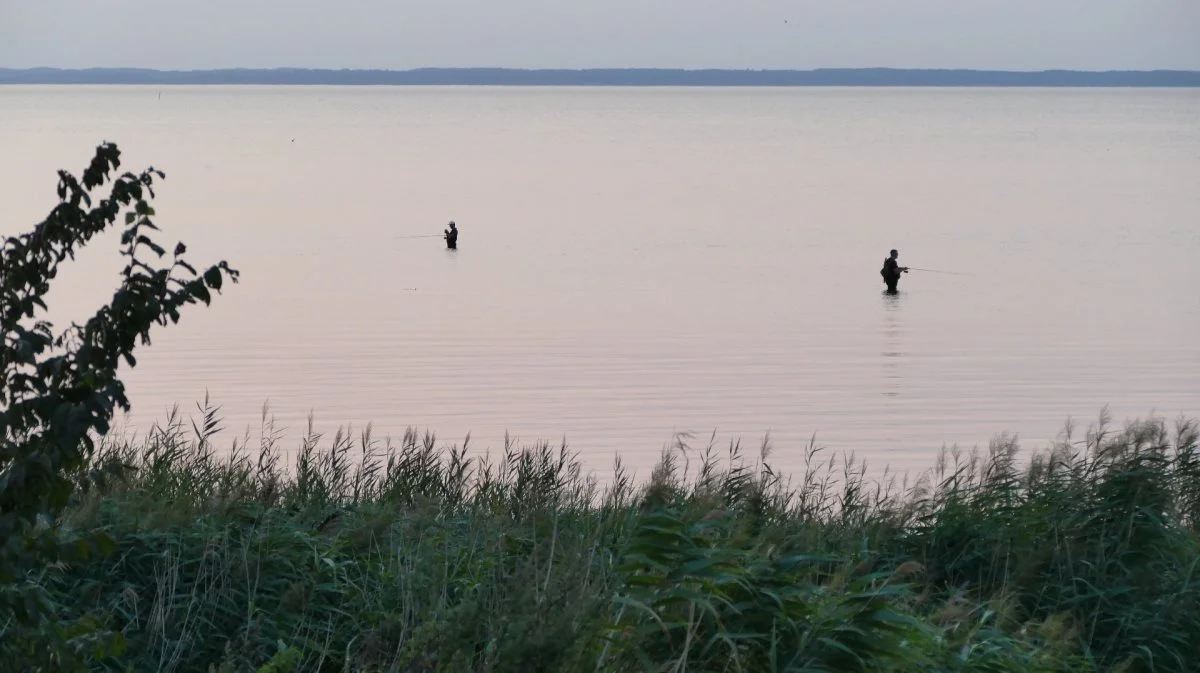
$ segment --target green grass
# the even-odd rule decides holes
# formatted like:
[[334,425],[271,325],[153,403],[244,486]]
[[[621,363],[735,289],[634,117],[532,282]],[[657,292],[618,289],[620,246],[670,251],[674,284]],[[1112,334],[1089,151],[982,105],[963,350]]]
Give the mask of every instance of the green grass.
[[340,433],[328,441],[309,432],[289,461],[269,420],[259,446],[216,447],[217,411],[203,408],[194,424],[174,415],[136,444],[108,438],[77,479],[81,487],[62,524],[69,533],[109,532],[116,540],[116,552],[80,565],[51,567],[34,579],[49,588],[63,623],[82,617],[124,636],[124,654],[96,661],[95,671],[882,671],[1186,671],[1200,660],[1200,584],[1196,576],[1200,467],[1196,422],[1148,419],[1115,430],[1104,416],[1092,430],[1022,460],[1013,440],[1002,435],[980,454],[946,453],[916,485],[870,482],[859,464],[838,464],[807,446],[810,470],[794,476],[773,471],[769,451],[681,447],[667,452],[646,483],[634,483],[622,467],[603,489],[586,477],[567,447],[507,445],[491,462],[410,432],[395,444]]

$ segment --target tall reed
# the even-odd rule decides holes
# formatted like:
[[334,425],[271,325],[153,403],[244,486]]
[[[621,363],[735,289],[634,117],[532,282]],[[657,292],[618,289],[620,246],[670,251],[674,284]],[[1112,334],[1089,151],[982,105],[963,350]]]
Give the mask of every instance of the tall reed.
[[805,471],[787,476],[771,468],[769,442],[748,453],[740,444],[691,446],[687,437],[664,453],[647,482],[637,484],[618,460],[613,480],[601,489],[565,445],[506,443],[492,459],[409,430],[396,442],[340,430],[327,440],[309,428],[290,461],[266,408],[259,440],[243,437],[219,451],[220,412],[206,400],[191,421],[176,411],[139,441],[107,438],[75,478],[80,488],[63,524],[67,531],[107,530],[119,542],[116,554],[78,566],[50,568],[40,576],[64,618],[83,615],[126,638],[126,654],[96,662],[97,671],[1182,671],[1200,659],[1200,594],[1195,578],[1200,487],[1196,421],[1150,418],[1115,429],[1106,414],[1078,440],[1069,425],[1061,441],[1021,462],[1016,439],[1002,434],[982,452],[944,451],[933,469],[914,482],[868,481],[863,463],[807,445]]

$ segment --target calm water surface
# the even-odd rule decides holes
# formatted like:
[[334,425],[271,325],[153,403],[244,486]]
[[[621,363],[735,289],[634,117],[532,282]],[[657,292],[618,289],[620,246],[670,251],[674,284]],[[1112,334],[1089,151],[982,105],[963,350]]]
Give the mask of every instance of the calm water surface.
[[[676,431],[756,443],[769,431],[780,467],[797,468],[808,440],[901,469],[924,469],[944,444],[983,445],[997,432],[1016,432],[1030,449],[1052,440],[1070,415],[1087,423],[1109,404],[1118,421],[1148,413],[1200,415],[1200,91],[1123,90],[299,88],[279,87],[7,87],[0,89],[0,234],[22,232],[54,206],[55,169],[80,171],[100,140],[117,141],[131,170],[153,165],[167,172],[156,202],[167,243],[183,239],[193,263],[228,259],[244,279],[207,309],[190,310],[180,325],[159,332],[128,377],[134,408],[128,426],[142,431],[178,401],[186,412],[208,391],[223,408],[228,436],[257,427],[266,400],[293,444],[311,409],[319,431],[374,422],[377,437],[427,427],[445,440],[497,447],[507,431],[522,442],[565,439],[603,474],[617,452],[643,475]],[[120,263],[110,236],[63,274],[51,297],[54,319],[81,319],[114,289]],[[958,273],[911,272],[895,297],[884,296],[879,267],[892,246],[903,264]],[[460,250],[449,253],[435,236],[451,218],[461,226]]]

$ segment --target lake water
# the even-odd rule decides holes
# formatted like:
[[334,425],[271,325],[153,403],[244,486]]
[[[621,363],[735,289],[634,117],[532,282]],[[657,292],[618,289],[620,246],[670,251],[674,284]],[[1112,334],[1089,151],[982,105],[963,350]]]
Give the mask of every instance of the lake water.
[[[189,310],[180,324],[158,332],[127,376],[134,408],[127,425],[141,431],[177,401],[188,412],[207,390],[224,411],[227,442],[258,424],[266,400],[294,446],[310,409],[321,432],[373,422],[379,438],[413,426],[457,443],[469,432],[477,449],[500,446],[506,431],[521,442],[564,439],[603,476],[617,453],[643,476],[676,431],[757,445],[769,431],[779,468],[798,469],[808,441],[899,469],[926,469],[942,445],[983,446],[996,432],[1015,432],[1030,449],[1052,440],[1069,416],[1089,422],[1108,404],[1116,419],[1200,412],[1200,90],[870,89],[693,89],[218,87],[42,87],[0,86],[0,234],[23,232],[53,207],[57,168],[81,171],[99,141],[117,141],[131,171],[151,164],[167,172],[156,202],[165,242],[186,241],[192,263],[228,259],[244,276],[209,308]],[[69,266],[51,296],[53,318],[81,319],[114,289],[120,263],[112,235]],[[895,297],[885,296],[878,268],[893,246],[903,264],[959,274],[911,271]],[[452,218],[462,230],[456,253],[435,237]]]

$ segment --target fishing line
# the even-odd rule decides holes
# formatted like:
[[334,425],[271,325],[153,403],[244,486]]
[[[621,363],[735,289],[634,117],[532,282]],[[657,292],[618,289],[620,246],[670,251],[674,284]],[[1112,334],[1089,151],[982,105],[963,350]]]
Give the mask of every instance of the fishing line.
[[909,270],[923,271],[928,272],[945,274],[952,275],[957,275],[964,276],[969,274],[958,272],[948,271],[929,269],[914,267],[905,267]]

